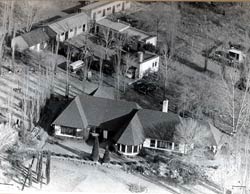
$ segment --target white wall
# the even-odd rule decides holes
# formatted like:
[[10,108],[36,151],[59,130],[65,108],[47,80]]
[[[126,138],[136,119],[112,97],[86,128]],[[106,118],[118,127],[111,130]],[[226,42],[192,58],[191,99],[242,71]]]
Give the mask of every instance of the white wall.
[[157,37],[155,36],[148,38],[145,40],[145,43],[148,43],[153,45],[154,46],[158,45],[157,44]]
[[[157,148],[157,140],[154,141],[156,141],[155,143],[155,147],[151,147],[150,144],[150,140],[151,140],[150,138],[146,138],[143,144],[143,147],[148,148],[160,150],[167,151],[171,151],[171,149]],[[178,152],[184,154],[186,154],[188,150],[187,146],[184,145],[186,144],[178,144],[179,147]],[[174,143],[172,143],[172,151],[176,151],[177,150],[173,150]]]
[[31,50],[39,52],[41,49],[41,43],[39,43],[35,45],[28,48]]
[[[83,26],[84,24],[80,25],[82,26],[77,26],[77,27],[75,26],[72,30],[74,31],[70,31],[70,28],[68,31],[68,38],[71,38],[82,33],[83,33]],[[65,41],[66,30],[62,36],[62,34],[58,35],[60,34],[57,35],[57,41],[59,38],[60,43],[61,42]],[[85,32],[87,31],[87,24],[85,24]]]
[[54,127],[55,131],[55,135],[60,135],[61,133],[61,126],[55,125]]
[[69,29],[68,33],[69,31],[69,35],[68,38],[71,38],[75,36],[76,31],[75,27],[71,29]]
[[77,27],[77,33],[76,34],[78,35],[82,33],[87,31],[87,24],[85,24],[85,30],[83,32],[83,27],[84,23],[83,25]]
[[148,138],[146,138],[143,144],[143,147],[149,148],[150,146],[150,139]]
[[57,41],[59,38],[59,41],[63,42],[65,39],[65,32],[64,35],[58,34],[57,37]]
[[118,149],[118,153],[119,153],[123,155],[130,156],[135,156],[139,154],[143,146],[141,145],[143,144],[138,145],[137,148],[137,152],[133,152],[134,148],[134,146],[132,146],[132,152],[130,153],[127,152],[127,145],[125,145],[125,152],[123,152],[121,147],[122,145],[121,144],[116,144],[117,148],[118,146],[119,145],[120,145],[120,149]]
[[[82,139],[82,137],[78,137],[70,135],[62,134],[61,131],[61,126],[55,125],[54,127],[55,131],[55,135],[58,136],[67,137],[79,139]],[[83,129],[76,129],[77,132],[83,131]]]
[[[153,72],[157,72],[159,69],[159,56],[156,57],[151,59],[150,59],[144,62],[139,65],[139,78],[142,78],[144,74],[148,71]],[[155,63],[157,63],[156,66],[153,67],[153,63],[157,62]]]
[[[125,4],[124,9],[129,9],[131,7],[131,3],[130,2],[126,3],[126,1],[113,1],[106,5],[103,5],[103,6],[92,10],[91,13],[91,19],[94,19],[94,13],[96,13],[96,20],[99,20],[107,16],[107,15],[111,15],[113,12],[113,6],[115,6],[115,13],[122,11],[122,3],[124,2]],[[105,16],[103,16],[103,10],[105,10]],[[118,8],[117,5],[120,4],[120,5]],[[110,10],[106,10],[109,8],[111,8]],[[101,13],[98,13],[99,12]]]

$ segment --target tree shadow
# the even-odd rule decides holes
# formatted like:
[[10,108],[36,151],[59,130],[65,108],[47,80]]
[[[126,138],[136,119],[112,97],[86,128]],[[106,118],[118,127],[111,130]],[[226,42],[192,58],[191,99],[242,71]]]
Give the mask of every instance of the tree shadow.
[[[29,168],[25,166],[24,165],[19,163],[20,164],[15,164],[12,166],[12,170],[15,172],[14,175],[15,176],[11,176],[11,180],[18,184],[22,187],[26,178],[27,177],[29,172]],[[33,169],[32,172],[32,182],[37,184],[38,182],[37,183],[36,173]],[[29,181],[26,181],[25,186],[25,187],[29,187],[28,182]],[[10,175],[11,173],[6,172],[6,176]]]
[[206,72],[212,75],[215,73],[209,70],[204,71],[204,68],[199,66],[195,63],[188,60],[182,57],[176,55],[174,56],[175,60],[176,60],[181,63],[192,69],[193,69],[199,72]]
[[75,149],[74,147],[74,149],[60,143],[56,143],[57,145],[64,149],[73,153],[77,155],[81,158],[87,160],[91,159],[90,158],[90,155],[92,154],[83,151],[81,150]]

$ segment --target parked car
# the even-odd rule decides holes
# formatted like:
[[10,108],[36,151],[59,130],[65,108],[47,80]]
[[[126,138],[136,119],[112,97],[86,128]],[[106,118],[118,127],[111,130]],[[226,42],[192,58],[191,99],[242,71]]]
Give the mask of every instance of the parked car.
[[142,80],[141,80],[139,81],[138,81],[133,84],[134,90],[138,92],[139,93],[144,94],[142,95],[147,95],[155,91],[156,90],[156,86],[152,83],[148,83]]
[[130,67],[126,73],[125,75],[126,77],[131,79],[135,79],[136,72],[136,68],[134,67]]
[[81,60],[79,60],[74,62],[70,64],[69,63],[69,67],[72,73],[75,73],[82,68],[83,68],[84,64],[85,63]]

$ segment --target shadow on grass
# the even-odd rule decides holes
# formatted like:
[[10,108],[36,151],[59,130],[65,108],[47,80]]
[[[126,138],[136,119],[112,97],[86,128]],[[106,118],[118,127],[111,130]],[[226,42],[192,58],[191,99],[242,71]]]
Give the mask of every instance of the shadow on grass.
[[[16,164],[12,166],[12,170],[14,171],[14,176],[11,177],[11,181],[12,179],[15,183],[20,184],[20,189],[23,185],[25,180],[28,175],[28,169],[29,171],[28,167],[24,166],[25,165],[18,163],[20,164]],[[37,184],[38,182],[37,183],[36,171],[32,170],[32,182]],[[29,187],[29,185],[28,181],[26,181],[25,186],[25,187]],[[8,173],[5,175],[8,176]]]
[[175,55],[174,57],[176,61],[177,61],[188,67],[197,71],[198,72],[202,72],[208,74],[210,76],[212,76],[216,73],[212,71],[207,69],[206,72],[203,67],[201,67],[195,63],[190,61],[189,60],[182,57],[178,56]]
[[60,143],[57,143],[57,145],[64,149],[73,153],[77,155],[81,158],[85,160],[90,160],[90,155],[92,154],[83,151],[81,150],[74,149]]

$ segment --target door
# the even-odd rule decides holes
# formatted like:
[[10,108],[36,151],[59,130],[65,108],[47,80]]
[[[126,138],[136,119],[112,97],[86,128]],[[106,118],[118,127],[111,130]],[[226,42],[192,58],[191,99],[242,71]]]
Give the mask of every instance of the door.
[[68,30],[65,34],[65,40],[69,39],[68,38],[68,32],[69,34]]
[[103,18],[106,14],[106,10],[104,8],[103,13]]
[[113,15],[115,12],[115,6],[114,4],[112,11]]

